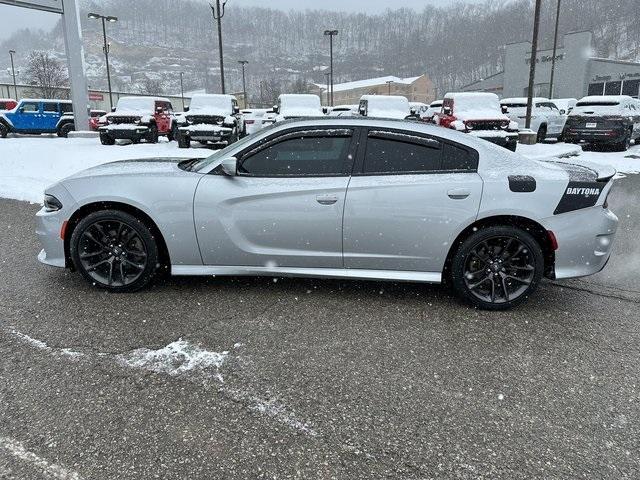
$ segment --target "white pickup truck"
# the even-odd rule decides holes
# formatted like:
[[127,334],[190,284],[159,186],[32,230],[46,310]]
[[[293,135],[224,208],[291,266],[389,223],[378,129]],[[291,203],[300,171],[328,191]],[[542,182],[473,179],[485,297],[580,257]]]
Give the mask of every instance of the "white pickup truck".
[[[561,113],[558,107],[550,99],[538,97],[533,99],[531,122],[530,129],[537,133],[537,142],[543,142],[547,137],[558,138],[561,136],[567,117]],[[526,118],[527,98],[507,98],[500,101],[501,105],[507,116],[513,121],[517,123],[519,129],[525,129]]]

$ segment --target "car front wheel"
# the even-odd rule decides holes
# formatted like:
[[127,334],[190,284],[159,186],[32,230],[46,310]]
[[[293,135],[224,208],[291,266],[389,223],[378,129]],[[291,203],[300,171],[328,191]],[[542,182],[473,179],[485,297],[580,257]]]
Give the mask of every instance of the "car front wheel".
[[73,263],[87,281],[97,287],[115,292],[130,292],[138,290],[148,285],[156,274],[159,258],[159,253],[156,241],[152,232],[147,225],[132,215],[118,210],[105,210],[89,214],[80,221],[74,230],[70,242],[70,252]]
[[529,233],[516,227],[504,226],[496,226],[481,229],[472,234],[461,244],[452,261],[451,272],[453,285],[459,296],[476,307],[488,310],[505,310],[524,302],[536,289],[543,275],[544,261],[542,250],[539,244]]
[[100,133],[100,140],[102,145],[114,145],[115,143],[115,139],[114,139],[107,134],[103,133]]

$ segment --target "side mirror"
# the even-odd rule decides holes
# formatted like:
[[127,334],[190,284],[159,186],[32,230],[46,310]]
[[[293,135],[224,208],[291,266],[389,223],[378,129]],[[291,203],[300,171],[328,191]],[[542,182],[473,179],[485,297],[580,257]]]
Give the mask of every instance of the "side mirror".
[[223,174],[227,176],[237,176],[237,159],[234,157],[228,157],[223,159],[220,165],[220,168]]
[[560,114],[564,115],[566,112],[564,109],[561,109],[560,112]]
[[190,108],[189,106],[185,106],[184,109],[183,109],[186,114],[187,111],[188,113]]
[[442,110],[445,115],[450,115],[452,114],[452,110],[451,107],[450,107],[446,106],[448,107],[443,107],[443,110]]
[[240,109],[239,106],[235,105],[237,106],[233,106],[233,113],[236,114],[240,113]]
[[111,107],[111,111],[112,113],[116,111],[116,107]]
[[415,107],[411,107],[410,110],[410,115],[416,115],[416,109]]
[[358,111],[360,115],[365,116],[366,112],[366,110],[364,106],[360,106]]
[[163,108],[161,107],[157,107],[156,109],[156,113],[161,114],[164,112]]
[[503,114],[507,114],[508,112],[508,107],[505,105],[501,105],[501,110]]
[[322,107],[322,111],[324,115],[325,113],[325,116],[328,112],[329,111],[327,107]]
[[274,105],[273,108],[273,112],[277,114],[279,114],[279,107],[276,105]]
[[19,113],[24,113],[24,107],[20,107],[18,110]]

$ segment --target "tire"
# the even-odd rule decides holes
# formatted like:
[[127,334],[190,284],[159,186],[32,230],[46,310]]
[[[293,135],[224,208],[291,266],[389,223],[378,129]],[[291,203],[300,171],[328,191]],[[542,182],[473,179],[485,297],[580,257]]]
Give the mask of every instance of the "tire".
[[75,267],[89,283],[96,287],[114,292],[131,292],[139,290],[149,284],[155,276],[158,269],[159,255],[158,245],[150,228],[133,215],[117,210],[104,210],[89,214],[81,220],[73,231],[70,241],[70,254]]
[[159,132],[158,134],[158,129],[156,124],[151,124],[149,128],[149,132],[147,134],[147,142],[150,143],[154,144],[158,142]]
[[1,123],[0,124],[0,138],[6,138],[8,134],[8,130],[7,126]]
[[509,144],[505,147],[509,150],[513,152],[516,152],[517,148],[518,142],[514,142],[511,144]]
[[631,144],[632,131],[629,131],[622,141],[613,145],[613,151],[617,151],[622,152],[626,151],[630,148]]
[[102,145],[108,145],[110,146],[115,144],[115,139],[114,139],[107,134],[101,133],[100,134],[100,140]]
[[507,310],[524,302],[536,289],[542,277],[544,268],[544,259],[541,247],[535,239],[526,231],[510,226],[493,226],[478,230],[463,241],[453,257],[451,268],[451,282],[456,292],[461,298],[477,308],[487,310]]
[[544,124],[539,127],[537,134],[537,143],[542,143],[546,140],[547,132],[547,126]]
[[174,141],[177,137],[177,125],[174,123],[172,123],[171,128],[167,133],[167,138],[169,142]]
[[189,148],[190,146],[190,139],[188,136],[178,133],[177,137],[178,147],[181,148]]
[[69,131],[70,132],[75,130],[74,124],[70,123],[65,123],[67,124],[62,125],[58,131],[58,136],[64,138],[68,138]]

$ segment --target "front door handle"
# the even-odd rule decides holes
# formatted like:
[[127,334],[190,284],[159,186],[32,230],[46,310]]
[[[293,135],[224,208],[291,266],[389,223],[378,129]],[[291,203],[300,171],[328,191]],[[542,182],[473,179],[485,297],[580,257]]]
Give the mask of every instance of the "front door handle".
[[317,202],[323,205],[330,205],[334,204],[338,201],[338,197],[335,195],[329,194],[325,194],[327,195],[317,195],[316,198]]
[[471,191],[469,189],[465,188],[456,188],[458,189],[453,189],[448,191],[447,194],[451,199],[464,199],[470,196],[471,195]]

